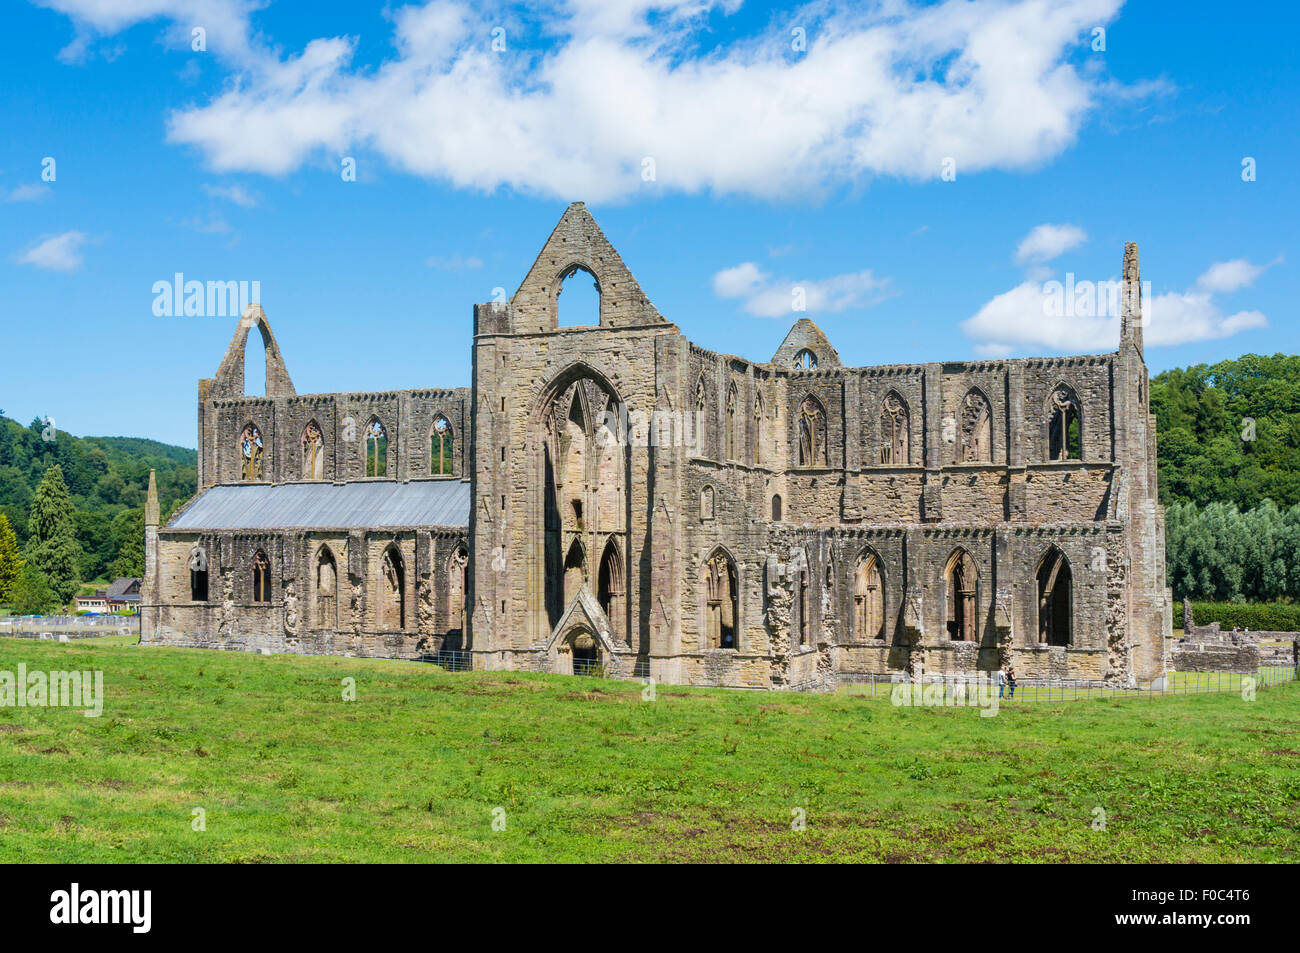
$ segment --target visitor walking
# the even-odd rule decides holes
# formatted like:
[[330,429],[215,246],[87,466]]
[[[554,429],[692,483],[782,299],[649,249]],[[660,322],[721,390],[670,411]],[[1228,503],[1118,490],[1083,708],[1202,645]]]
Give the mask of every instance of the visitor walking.
[[999,698],[1005,697],[1004,695],[1006,684],[1006,676],[1005,669],[1000,668],[997,672],[996,676],[996,680],[999,690]]

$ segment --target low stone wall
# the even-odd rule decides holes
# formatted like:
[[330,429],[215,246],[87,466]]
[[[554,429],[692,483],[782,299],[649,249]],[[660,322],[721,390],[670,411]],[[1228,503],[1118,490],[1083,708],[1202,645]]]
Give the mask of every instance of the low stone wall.
[[1300,637],[1291,632],[1241,631],[1224,631],[1218,623],[1196,627],[1172,646],[1171,655],[1172,666],[1175,671],[1253,673],[1261,666],[1284,666],[1300,664]]
[[1223,645],[1200,643],[1181,643],[1175,647],[1172,656],[1173,669],[1178,672],[1216,672],[1253,674],[1260,668],[1261,658],[1258,646],[1249,644],[1235,645]]

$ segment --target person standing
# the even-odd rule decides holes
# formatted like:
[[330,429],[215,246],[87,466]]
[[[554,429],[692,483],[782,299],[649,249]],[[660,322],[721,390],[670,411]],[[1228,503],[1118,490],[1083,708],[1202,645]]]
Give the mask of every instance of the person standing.
[[1004,668],[999,668],[996,674],[996,680],[999,690],[999,698],[1004,697],[1006,682],[1006,672]]
[[1017,682],[1015,673],[1013,667],[1009,666],[1007,670],[1006,679],[1009,690],[1009,698],[1013,700]]

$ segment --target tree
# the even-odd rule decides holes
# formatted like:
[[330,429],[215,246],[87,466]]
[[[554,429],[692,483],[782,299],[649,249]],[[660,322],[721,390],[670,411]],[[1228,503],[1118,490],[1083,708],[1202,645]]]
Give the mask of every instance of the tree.
[[114,578],[127,577],[143,577],[145,572],[144,527],[144,511],[140,510],[124,511],[114,523],[114,534],[121,533],[121,539],[117,556],[110,565],[109,572]]
[[78,570],[81,557],[81,549],[76,539],[73,507],[60,468],[57,464],[50,467],[41,481],[33,498],[28,528],[27,559],[44,577],[60,604],[65,604],[73,598],[78,586]]
[[59,606],[59,599],[49,584],[43,573],[32,564],[26,563],[21,571],[13,587],[12,609],[20,615],[44,614]]
[[8,603],[13,597],[13,587],[23,567],[23,563],[20,558],[17,538],[6,515],[0,512],[0,603]]

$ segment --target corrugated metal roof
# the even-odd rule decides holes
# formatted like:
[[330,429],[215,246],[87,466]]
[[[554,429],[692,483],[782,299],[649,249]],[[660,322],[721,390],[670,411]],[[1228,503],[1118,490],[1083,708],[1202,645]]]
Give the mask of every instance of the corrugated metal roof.
[[470,485],[460,480],[424,480],[405,483],[383,481],[336,484],[322,483],[223,485],[208,489],[166,527],[181,530],[219,530],[279,528],[357,528],[419,526],[467,527],[470,513]]

